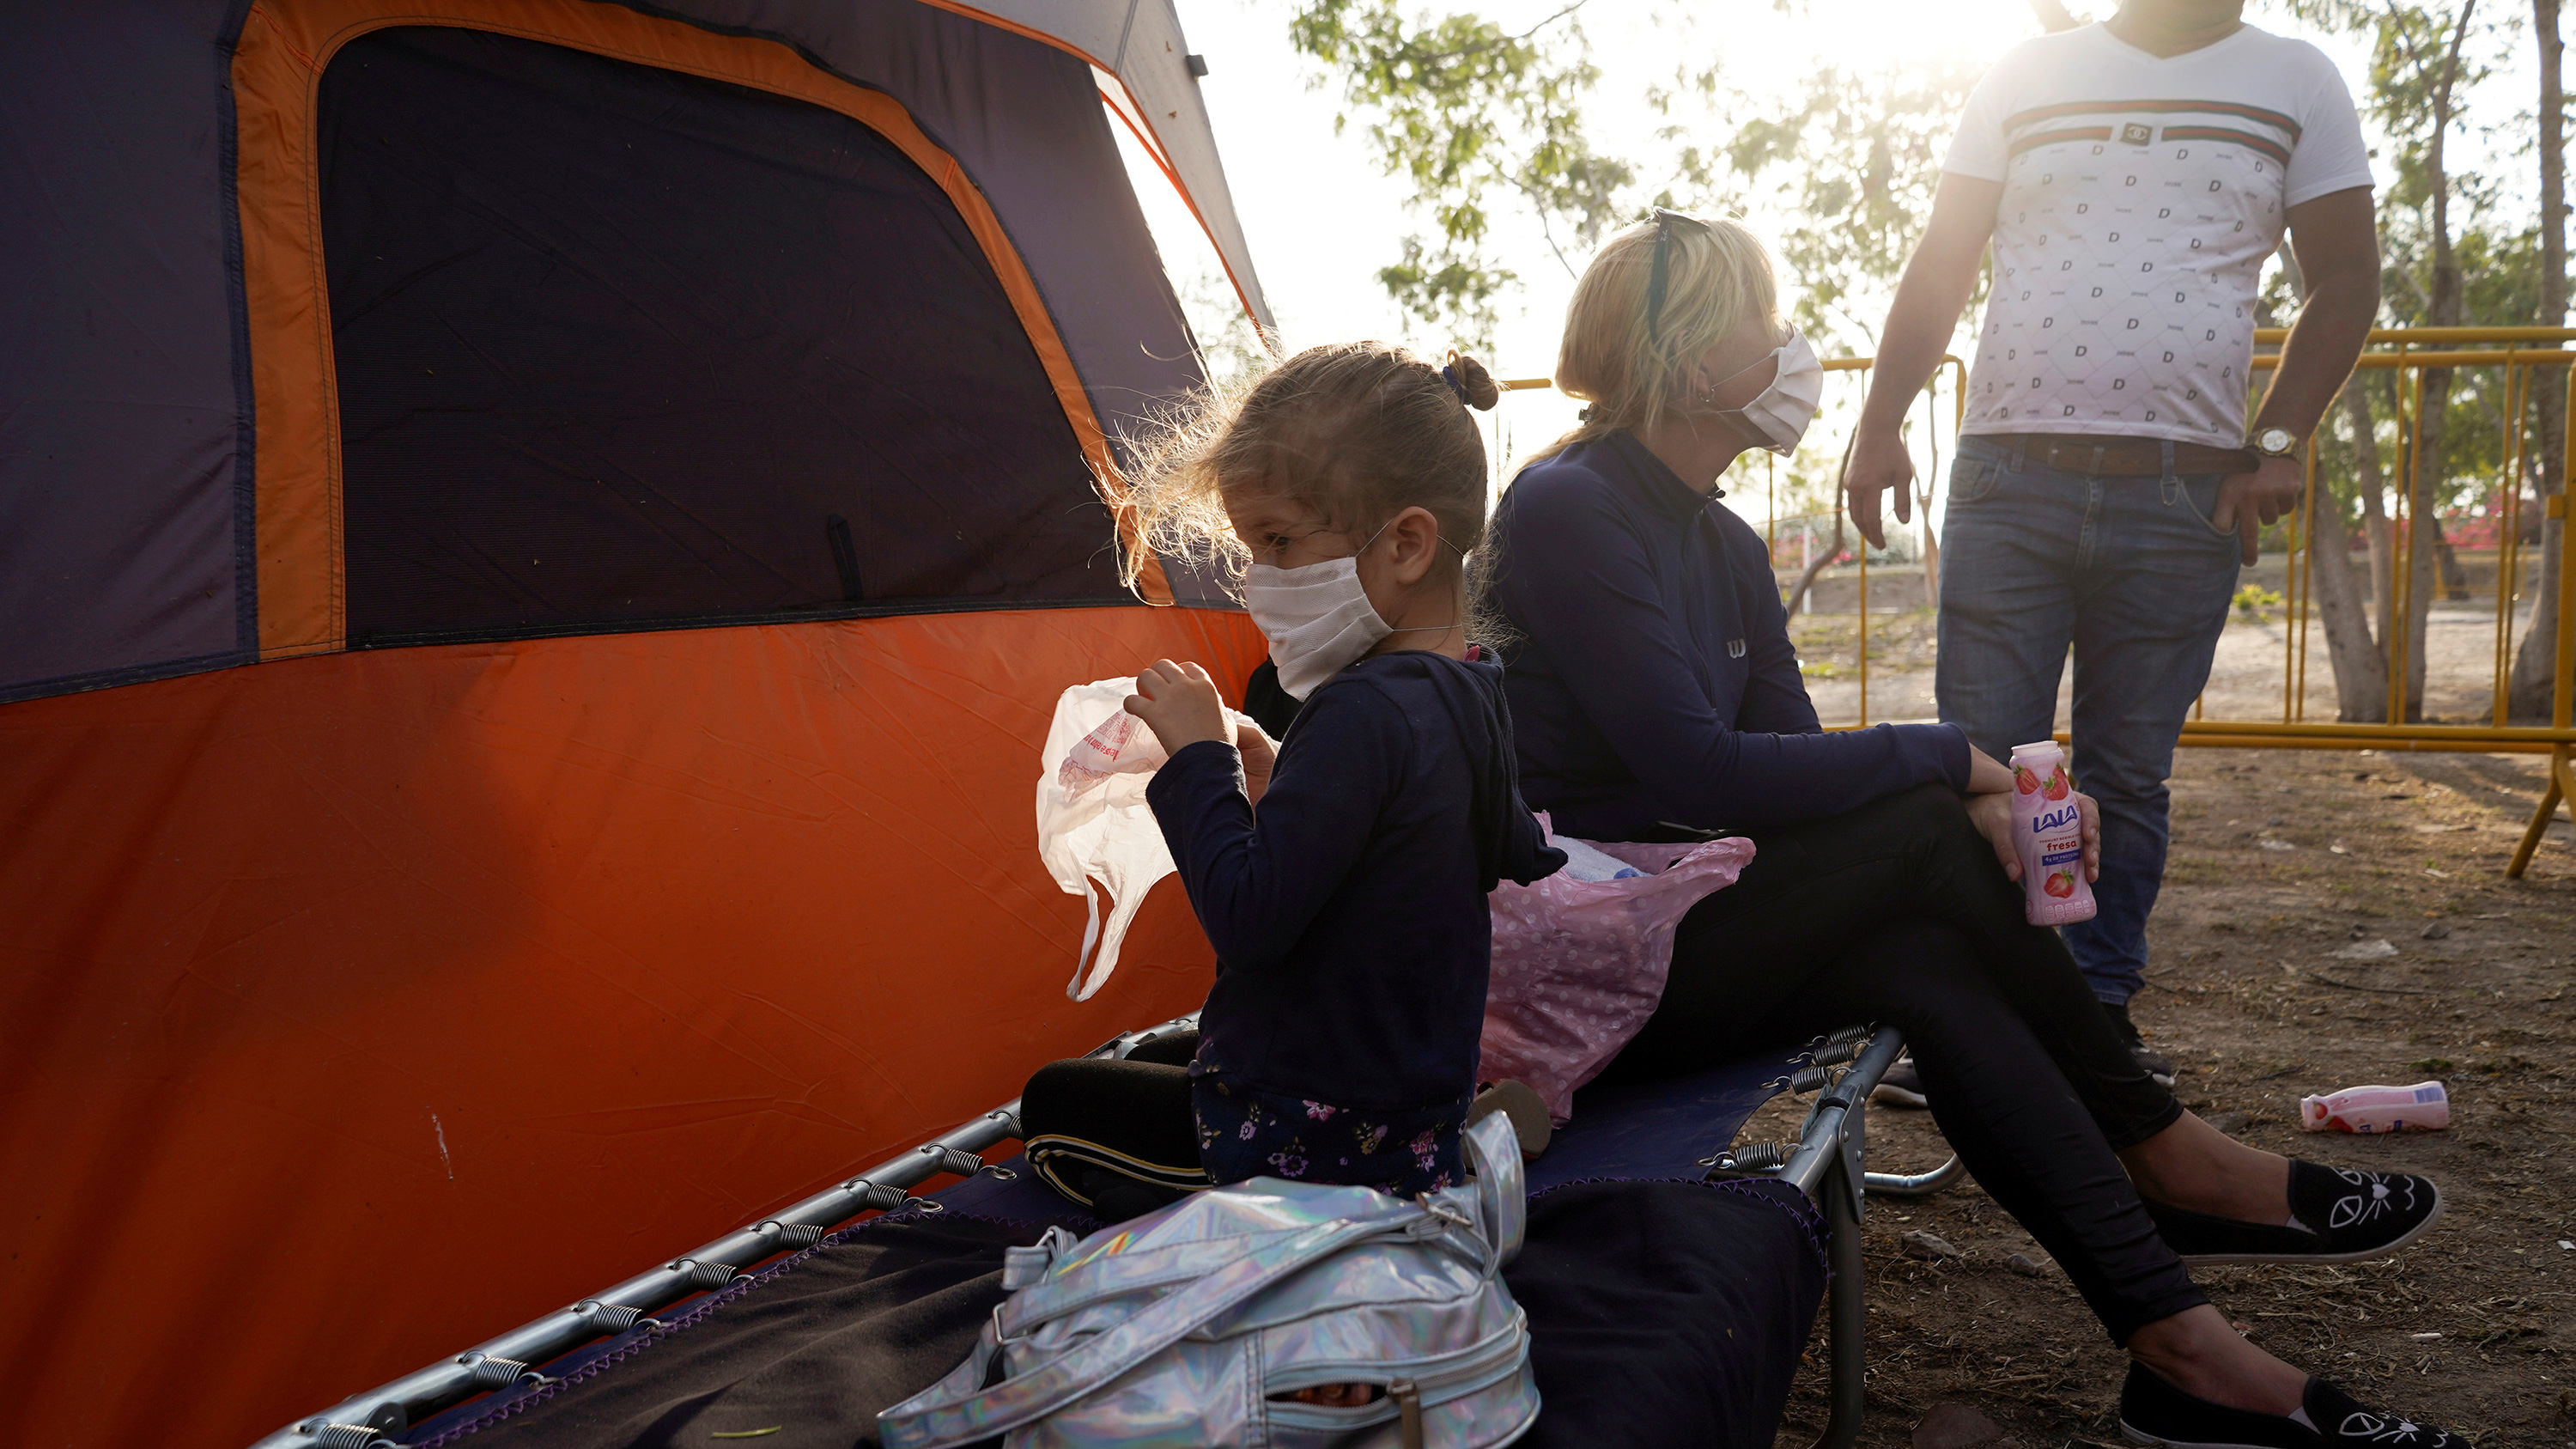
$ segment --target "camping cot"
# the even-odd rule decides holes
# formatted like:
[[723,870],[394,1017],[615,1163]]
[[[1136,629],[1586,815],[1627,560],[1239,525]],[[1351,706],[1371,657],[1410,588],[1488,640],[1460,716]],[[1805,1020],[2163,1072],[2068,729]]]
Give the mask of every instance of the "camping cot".
[[[1961,1171],[1956,1158],[1924,1175],[1865,1172],[1863,1104],[1904,1045],[1895,1029],[1853,1025],[1780,1055],[1759,1054],[1673,1079],[1596,1085],[1577,1095],[1575,1118],[1529,1171],[1532,1239],[1520,1267],[1545,1250],[1556,1272],[1521,1285],[1534,1347],[1558,1346],[1540,1375],[1548,1401],[1535,1428],[1546,1445],[1769,1443],[1820,1293],[1829,1299],[1829,1414],[1816,1449],[1848,1449],[1860,1430],[1865,1364],[1860,1219],[1864,1190],[1909,1197],[1934,1193]],[[806,1257],[927,1214],[1010,1228],[1025,1243],[1045,1224],[1098,1229],[1024,1171],[1024,1158],[988,1163],[983,1154],[1020,1136],[1015,1100],[813,1197],[547,1315],[281,1428],[253,1449],[437,1449],[465,1442],[560,1449],[693,1440],[716,1423],[768,1423],[711,1436],[748,1439],[794,1431],[786,1443],[873,1443],[867,1413],[923,1388],[961,1356],[996,1301],[1001,1256],[993,1245],[962,1271],[987,1270],[981,1286],[952,1273],[853,1294],[828,1290],[761,1314]],[[1558,1189],[1678,1187],[1693,1180],[1771,1180],[1812,1205],[1796,1230],[1762,1207],[1705,1200],[1675,1228],[1596,1251],[1581,1217],[1562,1229],[1544,1206]],[[1755,1108],[1782,1091],[1816,1093],[1795,1143],[1728,1147]],[[902,1312],[965,1289],[968,1299],[908,1317],[893,1333],[852,1333],[852,1317]],[[1106,1042],[1091,1055],[1120,1058],[1158,1037],[1195,1028],[1188,1016]],[[660,1349],[728,1314],[751,1319],[689,1341],[703,1351],[684,1363]],[[1380,1443],[1395,1431],[1392,1408],[1352,1442]],[[1654,1203],[1613,1195],[1611,1214],[1650,1216]],[[1549,1291],[1548,1275],[1586,1282],[1570,1301]],[[1731,1375],[1759,1381],[1727,1392],[1699,1386]],[[949,1186],[921,1197],[910,1191],[955,1175]],[[1799,1274],[1809,1250],[1825,1260]]]

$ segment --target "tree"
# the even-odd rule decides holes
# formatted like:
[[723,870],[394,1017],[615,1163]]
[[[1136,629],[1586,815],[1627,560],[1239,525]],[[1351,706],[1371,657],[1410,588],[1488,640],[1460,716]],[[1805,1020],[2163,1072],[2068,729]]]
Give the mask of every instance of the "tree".
[[1398,0],[1303,0],[1290,19],[1291,44],[1340,77],[1346,111],[1336,117],[1337,129],[1357,110],[1369,115],[1368,133],[1387,172],[1410,180],[1433,231],[1403,238],[1400,259],[1378,272],[1379,280],[1407,311],[1473,346],[1488,346],[1497,319],[1494,299],[1517,279],[1487,246],[1494,196],[1517,194],[1535,211],[1552,241],[1559,226],[1588,246],[1625,214],[1615,197],[1634,177],[1629,164],[1593,150],[1578,103],[1598,78],[1575,17],[1586,0],[1574,0],[1528,29],[1513,34],[1477,14],[1454,14],[1409,22]]
[[[2537,234],[2539,245],[2537,325],[2564,326],[2568,307],[2562,65],[2558,0],[2533,0],[2533,34],[2539,82],[2537,138],[2539,189]],[[2556,614],[2564,520],[2544,518],[2533,616],[2513,660],[2509,713],[2514,720],[2545,722],[2550,718],[2557,635]],[[2537,370],[2531,377],[2537,391],[2534,495],[2545,500],[2562,494],[2567,422],[2563,374]]]

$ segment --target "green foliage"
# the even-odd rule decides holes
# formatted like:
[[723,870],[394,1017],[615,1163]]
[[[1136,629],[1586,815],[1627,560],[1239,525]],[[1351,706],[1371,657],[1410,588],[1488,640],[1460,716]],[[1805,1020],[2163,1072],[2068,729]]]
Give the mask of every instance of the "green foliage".
[[1576,0],[1526,31],[1511,33],[1475,13],[1409,18],[1395,0],[1302,0],[1289,23],[1292,44],[1340,77],[1346,108],[1336,126],[1362,112],[1382,166],[1414,186],[1416,214],[1428,213],[1429,233],[1403,239],[1401,260],[1379,272],[1380,280],[1409,312],[1471,345],[1488,345],[1497,320],[1495,298],[1517,278],[1490,250],[1491,207],[1516,194],[1533,207],[1553,238],[1560,225],[1587,246],[1622,216],[1615,194],[1634,178],[1629,164],[1593,151],[1578,103],[1599,77],[1574,16],[1585,0]]
[[[2519,34],[2520,11],[2498,0],[2456,0],[2449,4],[2358,3],[2354,0],[2293,0],[2290,7],[2305,23],[2370,39],[2371,71],[2356,99],[2392,140],[2394,153],[2378,157],[2385,184],[2377,199],[2382,258],[2382,326],[2430,326],[2434,284],[2436,192],[2441,192],[2462,285],[2460,317],[2471,325],[2530,322],[2538,313],[2540,260],[2537,225],[2502,215],[2508,199],[2496,178],[2461,171],[2449,152],[2438,177],[2434,169],[2434,99],[2451,64],[2451,47],[2465,4],[2472,5],[2452,87],[2452,141],[2476,124],[2528,127],[2528,119],[2482,90]],[[2447,509],[2480,500],[2504,483],[2509,451],[2504,371],[2497,367],[2454,371],[2435,506]],[[2339,501],[2348,518],[2358,515],[2356,451],[2349,420],[2338,407],[2320,430],[2319,483]],[[2399,374],[2365,371],[2348,383],[2368,398],[2390,487],[2402,458],[2396,417],[2415,408],[2411,391],[2401,399]],[[2267,310],[2285,318],[2295,307],[2277,278],[2265,298]],[[2513,425],[2536,445],[2536,415],[2527,405]]]
[[2283,607],[2285,601],[2282,593],[2246,583],[2237,590],[2233,599],[2233,607],[2238,614],[2250,621],[2258,621]]
[[[1685,146],[1679,151],[1674,189],[1688,205],[1715,211],[1747,211],[1766,199],[1788,220],[1774,240],[1792,287],[1797,322],[1822,349],[1872,351],[1879,311],[1929,217],[1943,156],[1961,108],[1985,67],[1954,62],[1937,70],[1909,67],[1866,73],[1827,67],[1807,75],[1791,108],[1722,83],[1714,68],[1684,77],[1681,90],[1710,99],[1712,114],[1752,116],[1720,147]],[[1686,127],[1662,133],[1677,140]]]

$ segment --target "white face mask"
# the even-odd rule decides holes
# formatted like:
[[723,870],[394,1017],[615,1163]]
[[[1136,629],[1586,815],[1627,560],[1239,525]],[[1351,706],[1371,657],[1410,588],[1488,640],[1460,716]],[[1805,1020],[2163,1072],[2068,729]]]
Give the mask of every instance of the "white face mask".
[[[1767,440],[1768,450],[1785,457],[1793,453],[1817,412],[1821,397],[1823,368],[1803,334],[1794,329],[1788,341],[1768,356],[1778,358],[1778,368],[1772,381],[1758,397],[1741,409],[1724,409],[1720,413],[1740,415],[1752,429]],[[1765,357],[1733,376],[1760,366]]]
[[1339,671],[1360,658],[1393,632],[1371,605],[1357,575],[1357,557],[1353,556],[1286,569],[1258,563],[1248,567],[1245,582],[1246,608],[1268,642],[1283,690],[1300,701]]

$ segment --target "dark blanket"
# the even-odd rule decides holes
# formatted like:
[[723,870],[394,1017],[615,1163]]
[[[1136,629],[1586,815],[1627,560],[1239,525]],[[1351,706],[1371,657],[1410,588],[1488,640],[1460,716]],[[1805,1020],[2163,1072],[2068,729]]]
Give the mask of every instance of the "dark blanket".
[[1801,1194],[1783,1184],[1595,1181],[1570,1184],[1532,1198],[1525,1247],[1505,1273],[1510,1288],[1529,1316],[1543,1411],[1525,1446],[1736,1446],[1765,1449],[1771,1444],[1826,1283],[1821,1217]]
[[[904,1214],[863,1224],[685,1308],[659,1329],[636,1330],[547,1367],[562,1383],[514,1390],[444,1414],[406,1435],[406,1443],[530,1449],[652,1449],[740,1442],[758,1449],[848,1449],[875,1444],[874,1415],[934,1382],[963,1358],[998,1301],[1003,1248],[1035,1240],[1035,1227],[957,1215]],[[1526,1245],[1505,1276],[1530,1316],[1543,1415],[1525,1445],[1769,1445],[1826,1281],[1816,1215],[1799,1194],[1774,1183],[1592,1182],[1570,1184],[1532,1199]]]

